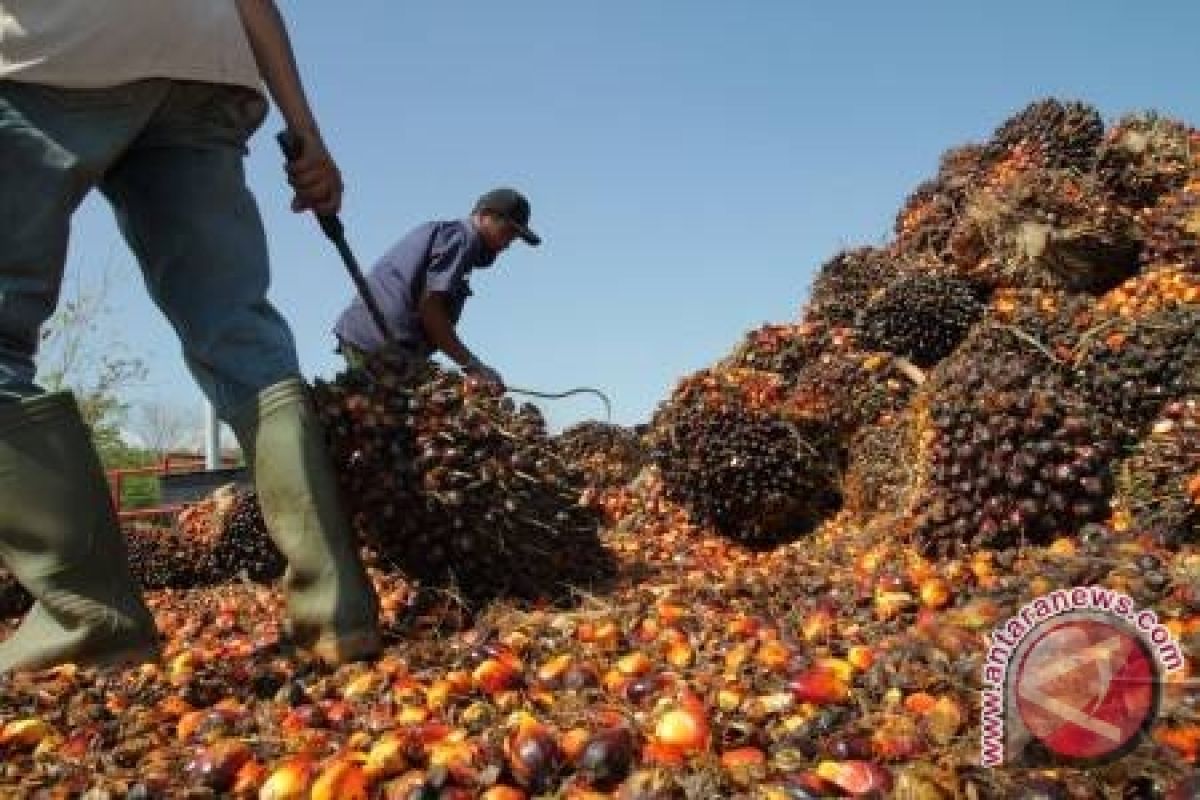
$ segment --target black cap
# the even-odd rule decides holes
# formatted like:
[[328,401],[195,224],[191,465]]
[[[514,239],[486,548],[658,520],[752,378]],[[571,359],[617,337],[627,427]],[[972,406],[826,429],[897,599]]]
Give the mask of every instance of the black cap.
[[538,246],[542,239],[528,227],[531,211],[529,202],[521,193],[513,189],[505,187],[491,190],[479,198],[474,208],[475,212],[486,211],[496,214],[513,226],[520,238],[532,246]]

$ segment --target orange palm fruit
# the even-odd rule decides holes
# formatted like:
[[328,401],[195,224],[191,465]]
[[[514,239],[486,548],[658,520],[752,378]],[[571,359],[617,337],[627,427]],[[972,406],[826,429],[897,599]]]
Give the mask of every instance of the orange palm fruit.
[[402,774],[408,766],[408,741],[403,735],[394,731],[388,731],[369,750],[363,769],[370,781],[388,778]]
[[693,708],[679,708],[668,711],[660,718],[654,729],[654,741],[683,753],[696,753],[707,748],[710,736],[709,722],[701,711]]
[[818,669],[811,669],[794,675],[789,683],[789,688],[798,701],[822,705],[841,703],[847,701],[850,696],[849,685],[830,670]]
[[342,757],[336,759],[323,770],[313,785],[311,791],[311,800],[368,800],[368,780],[362,768],[354,759]]
[[286,760],[274,769],[261,788],[258,795],[258,800],[308,800],[314,768],[311,758],[304,756],[295,756]]
[[726,751],[721,755],[720,760],[721,765],[734,783],[740,786],[745,787],[762,780],[767,772],[767,759],[762,750],[754,747],[744,747]]

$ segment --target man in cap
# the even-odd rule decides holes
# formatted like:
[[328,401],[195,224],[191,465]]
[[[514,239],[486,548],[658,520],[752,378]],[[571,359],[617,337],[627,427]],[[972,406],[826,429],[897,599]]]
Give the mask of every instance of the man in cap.
[[413,229],[379,260],[367,276],[367,283],[380,309],[392,341],[381,331],[361,298],[356,298],[340,316],[335,328],[339,349],[351,367],[361,367],[367,355],[388,351],[389,358],[402,362],[426,359],[439,350],[468,374],[503,388],[503,380],[498,372],[479,359],[461,340],[455,330],[467,298],[472,294],[468,280],[472,270],[490,267],[501,253],[518,237],[533,247],[542,241],[529,227],[531,205],[523,195],[512,188],[498,188],[481,195],[467,219],[427,222]]

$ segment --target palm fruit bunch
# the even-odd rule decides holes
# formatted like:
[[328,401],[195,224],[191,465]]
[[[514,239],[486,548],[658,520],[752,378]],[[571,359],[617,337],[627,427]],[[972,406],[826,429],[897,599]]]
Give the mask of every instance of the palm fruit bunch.
[[1133,435],[1150,422],[1168,400],[1200,389],[1200,308],[1187,308],[1174,311],[1162,311],[1131,319],[1120,317],[1097,326],[1095,334],[1082,343],[1077,359],[1077,381],[1085,387],[1094,405],[1117,420]]
[[841,459],[833,433],[820,421],[787,420],[731,404],[714,411],[695,403],[657,415],[651,426],[652,456],[661,473],[667,497],[686,507],[698,523],[713,526],[723,534],[739,541],[761,543],[799,535],[839,504],[836,488]]
[[933,366],[952,352],[983,312],[982,294],[977,286],[961,279],[931,275],[914,275],[898,278],[870,300],[857,322],[862,344],[869,349],[884,350],[904,357],[921,367]]
[[[1161,197],[1158,202],[1139,215],[1139,222],[1144,230],[1144,245],[1141,259],[1148,265],[1176,266],[1193,273],[1200,272],[1200,164],[1193,167],[1193,177],[1182,187]],[[1200,146],[1200,136],[1197,141],[1193,146]]]
[[313,396],[329,437],[329,446],[352,522],[373,563],[387,569],[399,569],[415,580],[440,586],[451,585],[471,606],[505,594],[531,599],[564,596],[569,585],[586,585],[606,574],[608,559],[598,543],[594,513],[579,505],[583,477],[564,460],[534,406],[520,409],[482,384],[429,364],[401,369],[385,359],[374,359],[365,369],[343,371],[331,381],[316,381]]
[[238,493],[231,507],[223,517],[220,534],[207,555],[206,561],[212,582],[225,582],[240,576],[256,582],[267,582],[282,576],[286,563],[268,533],[255,492]]
[[812,284],[807,319],[831,325],[852,325],[870,297],[882,286],[894,280],[904,270],[904,262],[885,250],[868,246],[839,253],[821,267]]
[[1000,159],[1018,145],[1030,147],[1039,165],[1050,168],[1060,168],[1089,171],[1094,165],[1098,148],[1104,138],[1104,127],[1100,114],[1092,106],[1076,101],[1063,102],[1053,98],[1046,98],[1032,103],[1024,109],[1004,122],[996,129],[988,146],[989,153]]
[[1150,112],[1125,115],[1108,130],[1098,151],[1096,171],[1102,183],[1120,203],[1132,208],[1145,208],[1153,205],[1164,195],[1182,188],[1193,166],[1200,139],[1200,133],[1178,122]]
[[1158,544],[1172,548],[1200,541],[1200,394],[1173,401],[1165,405],[1145,436],[1134,449],[1132,455],[1121,464],[1117,472],[1116,512],[1114,516],[1120,527],[1151,533]]
[[801,323],[787,324],[768,324],[748,333],[727,359],[727,366],[775,373],[790,381],[807,365],[824,353],[842,346],[848,334],[848,329],[831,326],[817,320],[807,320]]
[[907,199],[897,215],[894,226],[895,240],[891,249],[894,253],[918,257],[943,258],[960,211],[965,207],[968,190],[977,182],[987,166],[986,149],[979,145],[967,145],[949,150],[942,156],[936,177],[921,184]]
[[1179,268],[1162,268],[1138,275],[1101,296],[1096,305],[1096,315],[1103,317],[1119,316],[1126,317],[1138,317],[1162,311],[1173,311],[1189,305],[1200,306],[1200,273],[1188,272]]
[[823,354],[800,371],[778,412],[787,418],[804,420],[819,419],[836,435],[843,446],[849,437],[863,427],[877,423],[902,409],[910,398],[914,385],[923,379],[923,373],[912,364],[891,353],[847,347],[840,350]]
[[852,513],[860,515],[905,509],[911,494],[918,484],[921,460],[917,455],[919,445],[915,420],[916,410],[907,409],[875,424],[864,426],[853,435],[847,446],[848,462],[842,489],[845,508]]
[[948,242],[948,257],[958,271],[995,286],[1069,289],[1079,291],[1107,290],[1137,271],[1139,252],[1138,230],[1132,213],[1112,202],[1094,176],[1065,169],[1030,168],[1014,170],[1011,174],[995,174],[968,197],[968,203]]
[[125,532],[131,570],[142,587],[147,590],[168,589],[188,589],[208,583],[207,557],[214,538],[207,530],[201,531],[177,525],[171,527],[139,526],[127,528]]
[[582,422],[567,428],[554,438],[567,463],[582,472],[586,485],[595,488],[622,485],[632,480],[646,463],[646,456],[640,435],[634,430],[613,424],[594,422]]
[[936,373],[929,388],[928,486],[921,500],[918,539],[925,550],[943,554],[981,547],[1006,547],[1022,542],[1043,543],[1106,517],[1112,485],[1109,462],[1119,452],[1120,440],[1113,423],[1075,391],[1056,364],[1005,328],[986,326],[977,331]]

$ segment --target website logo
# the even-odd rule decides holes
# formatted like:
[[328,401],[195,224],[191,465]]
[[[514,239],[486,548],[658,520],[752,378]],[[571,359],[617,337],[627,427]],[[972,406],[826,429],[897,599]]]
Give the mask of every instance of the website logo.
[[1092,763],[1116,758],[1135,746],[1157,717],[1163,675],[1184,668],[1181,648],[1152,611],[1137,609],[1129,596],[1101,587],[1078,587],[1037,598],[992,632],[985,664],[981,728],[981,764],[989,767],[1027,762],[1034,742],[1041,744],[1041,751],[1064,761]]

